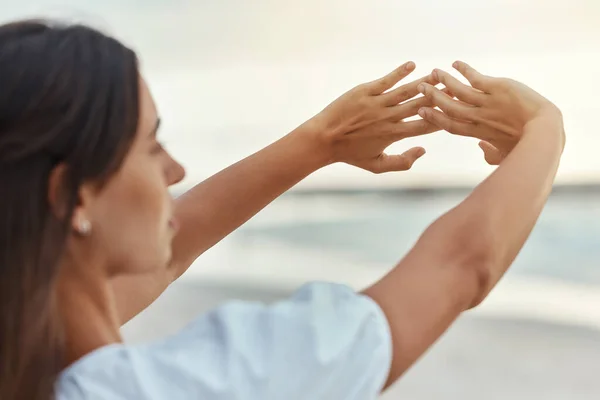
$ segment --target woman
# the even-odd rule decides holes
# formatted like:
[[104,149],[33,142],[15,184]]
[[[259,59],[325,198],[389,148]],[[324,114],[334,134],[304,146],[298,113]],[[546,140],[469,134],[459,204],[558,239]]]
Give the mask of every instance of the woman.
[[[393,86],[415,68],[410,62],[382,78],[354,88],[281,140],[202,183],[175,201],[170,198],[167,188],[183,179],[184,171],[157,141],[158,114],[132,51],[113,39],[86,27],[27,21],[0,27],[0,236],[0,398],[5,399],[301,399],[369,399],[391,384],[435,341],[461,312],[479,303],[502,276],[527,238],[549,193],[564,143],[562,118],[556,107],[532,90],[513,81],[485,77],[461,62],[456,65],[474,87],[465,86],[442,70],[393,90]],[[191,264],[197,257],[306,175],[333,162],[345,162],[376,173],[406,170],[425,152],[419,147],[395,157],[382,153],[387,146],[406,137],[429,133],[439,129],[483,139],[487,161],[503,163],[472,195],[429,227],[411,251],[388,275],[359,295],[339,284],[309,283],[288,300],[269,306],[251,303],[230,303],[202,316],[177,335],[157,343],[134,346],[122,344],[118,326],[142,310]],[[433,87],[440,80],[458,100]],[[402,121],[419,112],[422,120]]]

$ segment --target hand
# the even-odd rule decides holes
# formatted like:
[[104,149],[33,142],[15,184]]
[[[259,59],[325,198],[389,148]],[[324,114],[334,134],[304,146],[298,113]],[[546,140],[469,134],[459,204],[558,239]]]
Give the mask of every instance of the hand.
[[480,145],[489,164],[497,165],[505,158],[519,141],[526,125],[531,121],[542,116],[554,118],[562,123],[562,118],[559,109],[547,99],[523,84],[507,78],[496,78],[483,75],[465,63],[456,61],[453,65],[473,86],[465,85],[448,73],[437,69],[432,72],[433,80],[442,83],[456,99],[424,82],[418,89],[421,93],[443,112],[426,107],[418,112],[426,120],[451,133],[481,139]]
[[431,104],[430,100],[423,97],[407,101],[419,94],[417,88],[421,82],[435,83],[430,75],[415,81],[391,90],[397,83],[411,73],[415,67],[414,63],[408,62],[382,78],[355,87],[334,101],[307,123],[317,127],[311,131],[317,132],[320,147],[326,149],[330,162],[344,162],[375,173],[381,173],[391,171],[402,171],[410,169],[414,162],[426,152],[422,147],[415,147],[400,155],[388,155],[383,152],[391,144],[405,138],[426,134],[440,130],[435,125],[420,119],[412,121],[402,121],[416,115],[420,108]]

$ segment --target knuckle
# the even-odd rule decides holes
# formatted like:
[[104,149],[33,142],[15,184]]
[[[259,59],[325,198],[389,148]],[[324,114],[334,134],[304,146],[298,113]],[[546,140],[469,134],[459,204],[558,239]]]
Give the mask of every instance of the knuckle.
[[411,115],[412,115],[416,114],[421,107],[425,106],[427,102],[423,101],[415,101],[411,103],[410,104],[407,108],[406,113],[408,113]]
[[382,78],[381,78],[375,81],[375,87],[379,88],[384,87],[385,87],[388,81],[388,78],[386,77]]
[[357,106],[361,109],[366,110],[371,108],[372,103],[370,98],[366,96],[359,96],[356,100],[356,102]]
[[399,102],[409,98],[410,94],[408,90],[409,89],[403,88],[401,89],[399,89],[395,97],[395,101],[396,100]]
[[475,86],[479,87],[483,85],[483,81],[482,77],[478,76],[479,75],[475,75],[471,77],[470,80],[474,86]]
[[502,77],[503,78],[497,78],[495,79],[496,83],[497,86],[503,88],[507,88],[512,85],[514,81],[513,82],[510,78],[506,78]]
[[391,76],[387,76],[382,78],[377,81],[377,84],[378,88],[384,89],[388,87],[393,85],[393,83],[396,79],[396,75],[394,74]]
[[409,132],[421,132],[431,126],[431,123],[425,120],[420,120],[418,121],[414,121],[414,122],[409,130]]
[[448,108],[444,110],[444,113],[448,116],[452,118],[459,118],[464,115],[456,110],[452,108]]
[[412,103],[413,105],[412,109],[416,109],[418,111],[419,108],[432,105],[432,101],[431,98],[423,97],[421,97]]
[[457,123],[453,121],[446,121],[444,124],[444,129],[450,133],[455,134],[460,134],[461,132]]
[[422,130],[423,133],[432,133],[437,131],[440,129],[437,125],[424,121],[423,127]]
[[410,159],[406,156],[400,156],[397,165],[398,170],[404,171],[410,169],[412,165],[412,163]]
[[351,90],[352,93],[357,94],[362,94],[368,91],[371,85],[367,83],[363,83],[358,85]]

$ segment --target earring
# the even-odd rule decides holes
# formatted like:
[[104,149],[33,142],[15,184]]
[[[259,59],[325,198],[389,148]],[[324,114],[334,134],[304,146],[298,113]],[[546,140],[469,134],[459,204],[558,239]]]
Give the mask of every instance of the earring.
[[77,230],[80,235],[85,236],[89,235],[91,231],[91,225],[90,221],[86,219],[83,219],[78,222]]

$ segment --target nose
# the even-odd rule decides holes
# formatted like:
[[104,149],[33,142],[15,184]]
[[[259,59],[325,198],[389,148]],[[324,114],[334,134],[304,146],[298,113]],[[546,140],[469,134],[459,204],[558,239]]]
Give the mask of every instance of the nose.
[[178,162],[168,153],[168,164],[167,168],[166,173],[167,182],[169,186],[174,185],[180,182],[184,179],[186,173],[184,167]]

